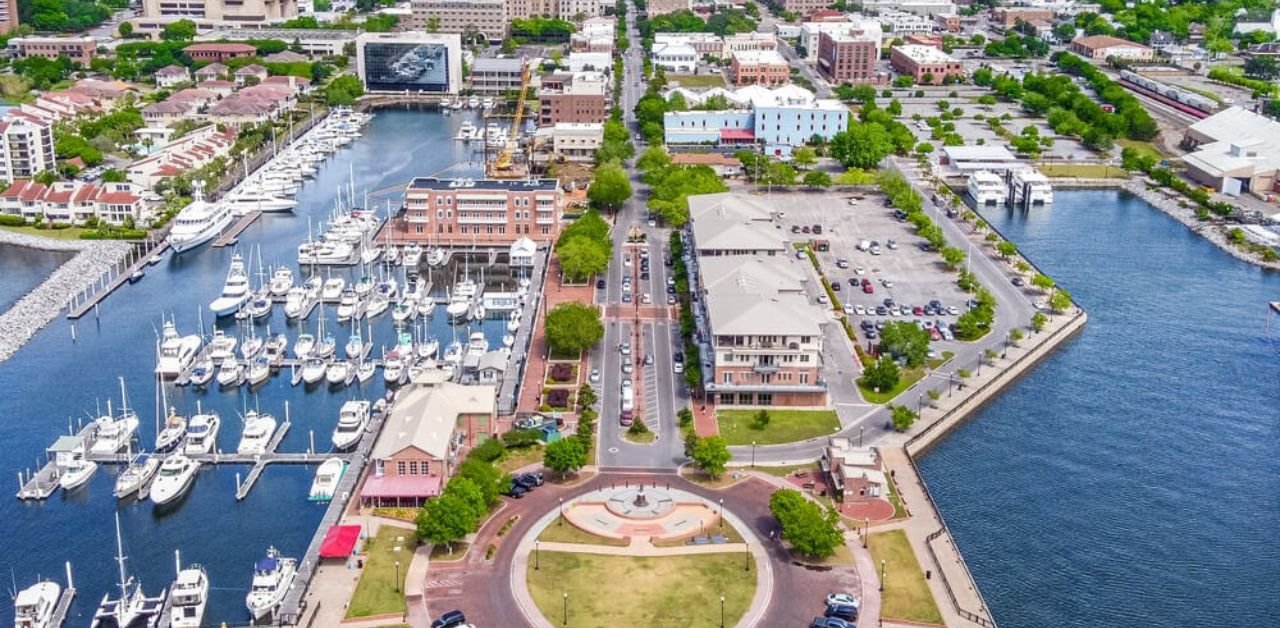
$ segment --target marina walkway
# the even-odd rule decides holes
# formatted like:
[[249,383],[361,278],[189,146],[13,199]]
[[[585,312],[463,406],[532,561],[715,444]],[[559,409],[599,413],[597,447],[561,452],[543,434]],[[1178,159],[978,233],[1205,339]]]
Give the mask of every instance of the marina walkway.
[[[557,305],[565,302],[574,301],[587,304],[594,303],[595,288],[593,284],[575,285],[566,285],[562,283],[558,259],[549,263],[545,277],[542,304],[542,310],[536,318],[536,324],[523,374],[524,383],[519,390],[519,399],[516,409],[517,414],[538,412],[541,405],[542,382],[547,374],[549,355],[549,346],[546,340],[545,329],[546,314]],[[588,365],[588,354],[584,353],[580,362],[580,369]]]
[[220,248],[233,245],[238,241],[238,236],[261,217],[262,212],[255,210],[247,213],[240,218],[229,228],[224,231],[211,245],[214,248]]
[[549,247],[543,246],[534,257],[534,264],[530,276],[531,282],[528,293],[532,297],[522,310],[521,324],[515,335],[513,346],[513,352],[498,389],[498,416],[507,416],[515,413],[522,382],[528,365],[527,356],[533,353],[532,336],[536,325],[541,324],[540,308],[543,301],[543,287],[547,281],[547,263],[550,254]]
[[68,311],[67,318],[76,320],[95,310],[98,304],[110,294],[130,280],[134,273],[143,269],[154,256],[163,254],[169,247],[167,241],[158,242],[149,239],[138,243],[121,264],[114,267],[95,284],[96,290],[92,287],[79,295],[74,295],[67,305]]

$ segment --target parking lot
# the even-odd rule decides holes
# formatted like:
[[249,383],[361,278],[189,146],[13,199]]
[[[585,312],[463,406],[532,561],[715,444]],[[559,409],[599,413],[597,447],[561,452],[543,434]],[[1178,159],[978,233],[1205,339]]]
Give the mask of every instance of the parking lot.
[[[949,327],[964,309],[969,296],[956,286],[954,273],[946,270],[938,253],[921,249],[925,241],[915,235],[912,225],[896,218],[893,209],[885,206],[885,196],[868,192],[851,204],[848,194],[806,194],[774,195],[773,204],[785,214],[781,221],[792,242],[827,242],[828,250],[815,249],[820,265],[855,327],[860,327],[864,320],[876,325],[895,320],[942,321]],[[928,306],[934,300],[943,306],[941,314]],[[877,243],[878,249],[861,250],[859,245]],[[813,225],[822,225],[822,234],[813,234]],[[875,333],[861,333],[860,337],[874,337]],[[886,299],[890,299],[895,307],[887,308]],[[800,227],[800,233],[793,233],[794,227]]]

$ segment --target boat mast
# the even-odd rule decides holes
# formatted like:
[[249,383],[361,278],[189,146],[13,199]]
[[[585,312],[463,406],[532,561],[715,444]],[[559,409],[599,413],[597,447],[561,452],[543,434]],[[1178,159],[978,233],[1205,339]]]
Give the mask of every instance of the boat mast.
[[119,575],[119,584],[121,592],[121,598],[119,602],[121,611],[127,603],[128,593],[125,568],[125,559],[123,552],[120,522],[118,512],[115,513],[115,526],[117,545],[117,559]]

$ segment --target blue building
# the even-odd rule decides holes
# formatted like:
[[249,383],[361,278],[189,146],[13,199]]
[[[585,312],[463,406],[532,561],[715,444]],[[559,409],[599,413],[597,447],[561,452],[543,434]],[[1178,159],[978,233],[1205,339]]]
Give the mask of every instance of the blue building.
[[810,92],[792,84],[773,89],[757,86],[748,86],[735,91],[716,89],[700,92],[677,88],[667,94],[679,92],[691,108],[720,95],[730,108],[714,111],[696,111],[670,112],[664,115],[664,136],[667,144],[676,145],[697,144],[730,149],[743,146],[761,146],[766,153],[788,159],[793,149],[806,143],[815,136],[828,140],[848,127],[849,109],[837,100],[819,100]]

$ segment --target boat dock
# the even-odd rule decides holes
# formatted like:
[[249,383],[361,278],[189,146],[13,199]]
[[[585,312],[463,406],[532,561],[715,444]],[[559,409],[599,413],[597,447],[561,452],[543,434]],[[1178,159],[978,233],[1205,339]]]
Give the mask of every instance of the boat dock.
[[231,226],[220,234],[218,238],[212,243],[211,247],[216,248],[220,248],[233,245],[237,243],[239,235],[261,217],[262,212],[257,210],[251,210],[240,218]]
[[295,625],[302,614],[304,597],[318,565],[320,545],[329,528],[339,522],[360,481],[367,460],[393,404],[389,404],[386,409],[371,416],[369,426],[357,447],[345,456],[348,465],[310,542],[306,553],[299,562],[295,580],[275,614],[275,623],[279,625]]
[[[260,456],[253,466],[243,482],[240,481],[237,473],[237,481],[236,500],[241,501],[246,497],[271,460]],[[275,431],[266,448],[266,455],[275,455],[277,449],[284,436],[291,426],[291,422],[287,418]]]
[[[59,488],[59,471],[56,461],[51,457],[46,456],[46,461],[35,473],[19,471],[19,482],[20,488],[17,494],[18,498],[24,500],[41,500],[46,499]],[[89,423],[73,434],[68,430],[69,434],[83,443],[83,448],[86,452],[91,447],[95,428],[93,423]]]
[[72,578],[70,562],[66,562],[66,567],[67,585],[62,591],[46,626],[59,627],[63,625],[68,615],[70,606],[77,592],[74,586],[74,582]]
[[92,311],[96,311],[98,304],[110,294],[130,280],[134,273],[146,267],[152,257],[163,254],[169,247],[167,241],[159,242],[146,240],[134,247],[122,262],[114,266],[90,288],[72,297],[67,306],[67,318],[74,320],[82,317]]

